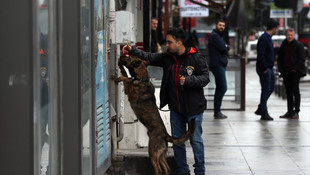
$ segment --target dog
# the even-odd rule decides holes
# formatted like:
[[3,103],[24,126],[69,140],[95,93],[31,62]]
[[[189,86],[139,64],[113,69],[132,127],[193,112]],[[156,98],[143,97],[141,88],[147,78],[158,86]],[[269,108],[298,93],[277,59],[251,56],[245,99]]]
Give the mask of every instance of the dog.
[[[170,142],[177,145],[182,144],[192,136],[195,128],[195,119],[191,120],[188,129],[182,136],[178,138],[174,138],[169,135],[162,120],[158,110],[154,93],[155,89],[153,85],[150,81],[147,69],[148,62],[140,59],[134,56],[121,56],[118,61],[118,65],[120,69],[122,76],[118,77],[114,76],[111,76],[111,79],[118,83],[122,81],[124,85],[124,89],[125,93],[128,97],[131,107],[139,121],[147,128],[147,133],[149,137],[149,141],[148,145],[149,147],[148,151],[150,159],[155,171],[155,175],[162,175],[162,167],[165,174],[168,175],[170,174],[170,169],[168,164],[166,160],[166,156],[168,148],[168,142]],[[124,68],[124,66],[127,68],[131,76],[131,78],[128,77],[127,73]]]

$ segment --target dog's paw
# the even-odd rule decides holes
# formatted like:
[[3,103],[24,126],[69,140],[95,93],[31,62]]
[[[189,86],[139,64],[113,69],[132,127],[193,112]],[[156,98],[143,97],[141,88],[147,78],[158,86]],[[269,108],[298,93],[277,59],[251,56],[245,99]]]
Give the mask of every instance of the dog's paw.
[[117,79],[119,78],[115,75],[111,75],[110,78],[112,80],[116,82],[118,82]]

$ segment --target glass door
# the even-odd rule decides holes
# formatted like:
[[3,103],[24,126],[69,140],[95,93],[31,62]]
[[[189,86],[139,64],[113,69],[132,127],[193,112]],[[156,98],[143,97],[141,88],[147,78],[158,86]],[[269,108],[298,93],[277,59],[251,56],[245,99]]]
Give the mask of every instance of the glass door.
[[37,129],[38,134],[37,134],[39,142],[39,155],[38,155],[40,164],[38,168],[40,169],[39,174],[42,175],[54,175],[60,173],[59,164],[61,163],[59,154],[60,150],[59,142],[60,138],[59,131],[60,126],[59,122],[58,107],[59,103],[58,90],[58,78],[56,50],[56,17],[55,13],[56,9],[55,7],[56,1],[48,0],[40,0],[36,2],[38,3],[36,16],[39,39],[38,43],[39,51],[39,71],[35,71],[35,78],[38,78],[40,81],[38,85],[39,92],[34,92],[39,94],[40,103],[39,108],[39,126]]
[[93,107],[92,98],[92,69],[91,71],[92,63],[92,51],[91,42],[92,44],[91,35],[92,28],[91,21],[91,0],[82,0],[81,3],[81,94],[81,118],[82,144],[82,175],[91,175],[92,173],[92,126],[93,128],[92,122],[92,105]]

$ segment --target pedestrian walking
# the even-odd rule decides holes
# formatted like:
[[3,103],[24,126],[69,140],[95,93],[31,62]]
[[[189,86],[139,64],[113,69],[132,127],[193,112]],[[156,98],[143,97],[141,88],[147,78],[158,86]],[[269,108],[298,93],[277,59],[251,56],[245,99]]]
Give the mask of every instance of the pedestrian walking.
[[267,102],[270,96],[274,90],[275,84],[274,64],[275,60],[274,55],[274,50],[272,41],[271,37],[277,32],[279,24],[277,21],[271,19],[267,22],[267,26],[266,31],[262,34],[258,40],[257,47],[257,52],[256,71],[259,77],[261,86],[261,90],[260,103],[258,106],[258,108],[255,112],[255,114],[260,115],[261,115],[260,121],[261,120],[273,120],[273,118],[269,115],[267,106]]
[[[166,41],[167,51],[162,53],[153,53],[145,52],[133,47],[126,45],[122,48],[122,53],[128,53],[150,62],[150,65],[162,67],[163,69],[163,74],[160,92],[160,108],[162,108],[168,104],[170,111],[170,118],[172,134],[173,137],[179,137],[185,133],[187,124],[195,117],[195,130],[194,134],[190,139],[190,143],[192,147],[195,159],[194,172],[197,175],[204,175],[205,173],[204,146],[202,136],[202,127],[203,113],[206,108],[206,101],[203,88],[205,86],[209,83],[209,75],[206,60],[197,50],[195,47],[191,47],[184,44],[186,37],[184,30],[177,28],[172,28],[167,31]],[[190,173],[189,167],[187,163],[185,143],[181,145],[173,145],[174,155],[177,166],[177,173],[180,175],[189,175]]]
[[221,110],[222,101],[225,94],[227,90],[226,69],[228,62],[227,55],[228,57],[229,46],[225,42],[222,36],[225,29],[225,21],[220,19],[216,23],[215,29],[212,32],[209,37],[208,45],[210,58],[209,66],[215,78],[215,82],[216,86],[214,97],[214,118],[217,119],[224,119],[228,117],[222,113]]
[[295,39],[295,30],[291,28],[286,30],[286,39],[282,43],[279,50],[278,59],[278,68],[280,73],[283,78],[283,82],[285,87],[287,99],[287,112],[283,115],[279,118],[299,119],[300,103],[301,100],[299,86],[300,81],[300,77],[304,76],[306,75],[305,58],[305,52],[303,44]]

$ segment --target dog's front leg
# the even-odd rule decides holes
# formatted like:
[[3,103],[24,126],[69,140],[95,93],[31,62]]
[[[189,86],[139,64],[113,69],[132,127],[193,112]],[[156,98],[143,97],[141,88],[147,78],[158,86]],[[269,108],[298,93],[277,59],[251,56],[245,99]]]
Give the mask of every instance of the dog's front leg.
[[129,78],[124,76],[118,77],[114,75],[111,75],[111,77],[109,77],[117,83],[121,82],[122,81],[123,81],[125,85],[125,83],[128,84],[128,82],[131,82],[131,78],[130,80]]
[[121,82],[122,80],[124,84],[125,95],[126,94],[128,94],[132,86],[132,80],[127,77],[122,76],[120,77],[116,77],[115,75],[111,75],[111,79],[115,81],[117,83]]
[[122,76],[127,77],[128,77],[127,73],[124,68],[123,65],[119,59],[118,64],[119,68],[121,72]]

